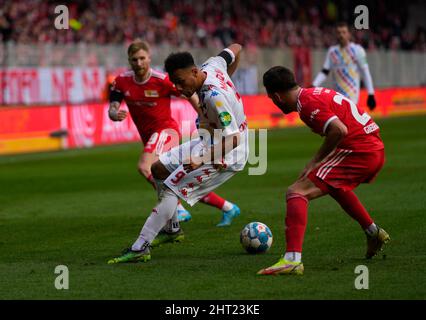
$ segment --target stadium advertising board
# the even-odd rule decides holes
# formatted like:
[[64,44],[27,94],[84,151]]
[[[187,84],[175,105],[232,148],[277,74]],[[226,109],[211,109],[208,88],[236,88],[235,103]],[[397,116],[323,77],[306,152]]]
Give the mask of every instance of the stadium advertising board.
[[[0,119],[8,119],[0,121],[0,154],[7,154],[89,147],[101,145],[139,141],[139,135],[129,116],[124,122],[114,123],[108,119],[108,103],[96,104],[58,105],[46,107],[14,107],[0,108]],[[422,113],[426,113],[426,88],[401,88],[376,90],[377,107],[372,114],[375,118]],[[296,113],[285,116],[279,110],[266,96],[259,95],[243,96],[245,110],[250,128],[279,128],[300,125],[301,123]],[[172,99],[172,114],[179,124],[187,120],[191,125],[191,133],[195,128],[195,122],[196,114],[188,102],[180,99]],[[361,107],[368,110],[365,104],[367,93],[362,90],[360,100]]]
[[30,105],[38,104],[81,103],[89,101],[99,101],[106,84],[106,76],[105,69],[99,67],[77,68],[61,68],[8,68],[0,70],[0,105]]

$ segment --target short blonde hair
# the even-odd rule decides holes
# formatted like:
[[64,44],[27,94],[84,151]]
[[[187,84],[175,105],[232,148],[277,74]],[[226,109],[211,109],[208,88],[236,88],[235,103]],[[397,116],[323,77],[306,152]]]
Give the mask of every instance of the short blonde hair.
[[127,52],[128,52],[128,56],[129,58],[141,49],[149,53],[150,53],[150,49],[149,45],[146,41],[140,40],[139,39],[134,41],[129,45]]

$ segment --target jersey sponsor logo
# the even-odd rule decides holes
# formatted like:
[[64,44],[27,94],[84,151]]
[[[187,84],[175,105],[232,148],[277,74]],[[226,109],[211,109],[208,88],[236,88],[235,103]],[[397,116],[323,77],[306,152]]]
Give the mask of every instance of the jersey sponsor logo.
[[157,105],[157,103],[155,102],[151,102],[139,101],[135,103],[135,105],[140,106],[144,106],[153,107]]
[[320,111],[320,109],[317,109],[313,111],[310,116],[310,121],[313,121],[315,117]]
[[375,123],[374,122],[370,124],[371,125],[366,126],[363,128],[366,134],[369,134],[379,129],[379,126]]
[[146,97],[159,97],[159,92],[156,90],[144,90],[144,93]]
[[313,92],[313,95],[320,95],[323,89],[322,87],[316,87]]
[[227,126],[232,122],[232,118],[231,115],[227,112],[226,111],[221,113],[220,112],[219,117],[220,122],[223,126]]

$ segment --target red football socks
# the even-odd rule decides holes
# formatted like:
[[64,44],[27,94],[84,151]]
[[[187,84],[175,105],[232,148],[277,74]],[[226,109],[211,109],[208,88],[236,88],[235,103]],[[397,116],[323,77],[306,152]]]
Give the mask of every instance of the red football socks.
[[339,189],[334,189],[330,191],[330,195],[337,201],[346,213],[347,213],[360,224],[364,231],[366,229],[373,223],[373,221],[369,214],[358,198],[353,191],[349,191],[345,192]]
[[305,231],[307,223],[307,219],[308,199],[304,196],[300,194],[296,193],[291,193],[286,196],[287,204],[287,212],[285,220],[286,230],[285,228],[286,242],[286,252],[302,252],[302,248],[304,236]]
[[211,192],[207,194],[207,195],[200,199],[201,202],[217,208],[221,210],[222,210],[223,207],[225,203],[225,199],[222,198],[213,192]]

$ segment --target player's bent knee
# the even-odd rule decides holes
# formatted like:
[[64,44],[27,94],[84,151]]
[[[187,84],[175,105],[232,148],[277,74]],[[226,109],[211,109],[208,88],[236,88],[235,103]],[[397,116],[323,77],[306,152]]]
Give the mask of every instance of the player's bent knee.
[[290,197],[289,196],[289,195],[296,194],[300,194],[302,196],[306,196],[305,192],[306,191],[302,189],[298,183],[295,183],[288,187],[286,194],[286,198]]
[[151,167],[151,172],[154,178],[157,179],[163,180],[167,178],[170,174],[168,170],[165,167],[160,161],[156,161]]

